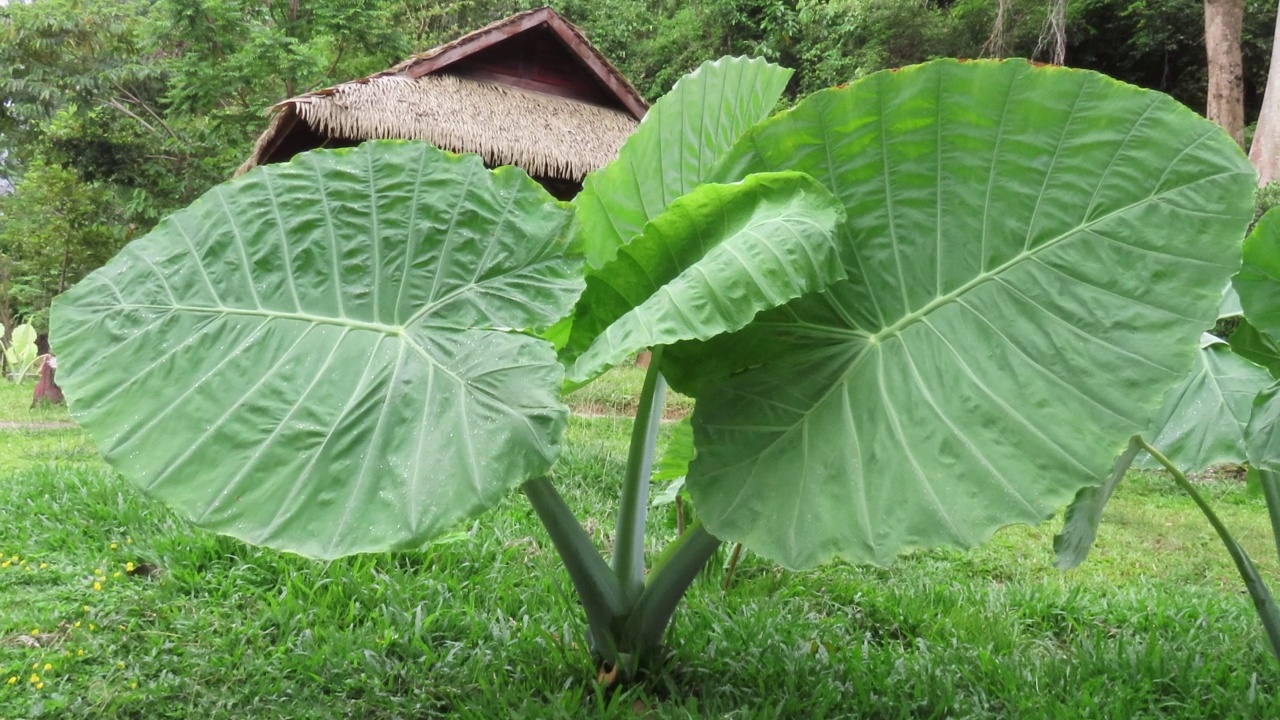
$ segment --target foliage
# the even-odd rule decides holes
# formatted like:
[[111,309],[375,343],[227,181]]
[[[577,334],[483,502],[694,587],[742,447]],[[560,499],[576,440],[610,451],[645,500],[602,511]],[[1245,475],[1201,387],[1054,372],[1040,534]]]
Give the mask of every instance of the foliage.
[[46,329],[48,306],[53,298],[116,253],[124,241],[121,226],[103,214],[103,206],[110,206],[109,190],[100,183],[84,181],[74,170],[59,165],[37,162],[21,177],[13,195],[0,197],[0,255],[3,259],[0,281],[5,292],[0,293],[0,315],[9,323],[24,317],[41,331]]
[[[358,77],[516,12],[540,5],[539,0],[460,0],[428,4],[402,0],[43,0],[0,6],[0,176],[15,180],[42,164],[63,166],[98,189],[94,202],[102,222],[116,239],[142,235],[166,214],[186,205],[228,175],[248,156],[253,138],[264,128],[263,110],[287,96]],[[705,61],[727,54],[754,55],[795,68],[783,102],[884,69],[944,56],[988,56],[997,0],[692,0],[554,0],[553,5],[586,33],[650,100],[665,94],[676,80]],[[1203,107],[1205,57],[1198,3],[1083,0],[1070,5],[1068,62],[1171,94],[1191,107]],[[1259,103],[1270,49],[1273,7],[1261,0],[1249,0],[1244,37],[1247,96],[1251,115]],[[1004,27],[1005,55],[1046,59],[1040,40],[1046,9],[1044,2],[1009,0]],[[19,281],[1,302],[17,308],[31,307],[33,289]]]
[[36,341],[36,330],[29,324],[23,324],[13,328],[9,342],[3,344],[3,353],[7,377],[15,383],[22,384],[33,371],[39,359]]
[[[519,169],[485,171],[476,157],[458,157],[418,143],[386,142],[306,154],[216,188],[160,225],[58,300],[53,322],[72,408],[110,463],[196,523],[257,543],[320,558],[422,545],[521,488],[550,536],[578,593],[603,673],[629,677],[662,658],[661,644],[676,607],[723,539],[738,542],[787,567],[809,567],[833,557],[880,564],[916,547],[974,546],[1008,523],[1040,521],[1111,466],[1117,441],[1148,428],[1167,388],[1187,374],[1202,328],[1212,323],[1252,211],[1252,168],[1222,132],[1168,98],[1091,73],[1025,64],[934,62],[814,94],[793,109],[759,123],[782,91],[786,73],[758,61],[729,58],[705,65],[676,86],[572,205],[558,203]],[[646,347],[652,349],[620,485],[611,564],[606,562],[547,474],[563,448],[562,378],[581,383]],[[650,481],[667,382],[695,395],[694,454],[686,479],[700,518],[648,567],[645,539]],[[555,323],[569,340],[559,363],[543,332]]]

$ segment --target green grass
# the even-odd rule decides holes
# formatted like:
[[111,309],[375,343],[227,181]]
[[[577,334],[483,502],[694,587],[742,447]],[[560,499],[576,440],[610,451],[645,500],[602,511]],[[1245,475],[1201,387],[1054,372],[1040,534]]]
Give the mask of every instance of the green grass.
[[[574,411],[583,415],[609,415],[634,416],[646,369],[629,361],[610,370],[592,382],[569,395],[567,401]],[[694,402],[692,398],[667,390],[664,414],[667,419],[679,419],[692,411]]]
[[43,402],[36,408],[31,407],[35,386],[34,382],[15,383],[0,381],[0,420],[18,423],[35,423],[68,422],[70,418],[66,405],[52,405]]
[[[1052,568],[1051,537],[1057,525],[1009,528],[975,552],[939,551],[913,554],[890,568],[830,567],[792,574],[748,554],[726,593],[717,568],[696,584],[673,627],[669,667],[644,685],[608,694],[598,687],[581,639],[583,619],[548,540],[522,496],[513,495],[498,508],[420,552],[366,556],[319,564],[192,529],[110,472],[76,431],[0,432],[0,551],[11,565],[0,569],[0,718],[215,718],[636,717],[640,711],[651,717],[1078,718],[1272,718],[1280,716],[1280,666],[1269,656],[1256,616],[1222,547],[1190,502],[1158,474],[1136,473],[1122,486],[1109,510],[1096,552],[1082,568],[1063,574]],[[629,424],[618,418],[575,419],[556,483],[604,550],[612,520],[614,482],[624,463]],[[1232,482],[1203,488],[1273,582],[1278,572],[1262,501]],[[670,508],[656,514],[649,540],[655,550],[673,535]],[[128,573],[129,563],[159,567],[155,576]]]

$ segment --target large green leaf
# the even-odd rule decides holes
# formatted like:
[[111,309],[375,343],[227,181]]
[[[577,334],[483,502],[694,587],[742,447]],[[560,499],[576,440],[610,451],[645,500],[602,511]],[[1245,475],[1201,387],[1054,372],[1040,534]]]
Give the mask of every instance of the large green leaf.
[[1275,338],[1280,338],[1280,252],[1280,208],[1273,208],[1264,215],[1245,240],[1243,254],[1244,261],[1240,273],[1232,280],[1246,318],[1254,328]]
[[793,72],[758,59],[724,58],[706,63],[680,81],[650,109],[639,126],[622,147],[616,160],[586,178],[582,192],[574,199],[580,222],[580,237],[589,265],[599,268],[614,257],[618,248],[642,232],[645,225],[673,202],[707,180],[714,165],[746,130],[770,115]]
[[711,342],[672,346],[664,358],[673,383],[698,392],[694,421],[697,449],[687,482],[708,529],[723,540],[739,542],[790,567],[806,567],[836,555],[860,562],[885,562],[906,549],[944,544],[973,546],[1007,523],[1040,521],[1107,473],[1126,439],[1147,429],[1165,392],[1187,374],[1201,334],[1215,319],[1221,291],[1238,264],[1239,240],[1251,216],[1252,168],[1225,133],[1169,98],[1091,73],[1017,62],[939,62],[868,77],[848,87],[821,92],[747,133],[715,174],[719,180],[785,169],[807,171],[847,205],[848,280],[764,314],[741,332]]
[[1280,383],[1276,383],[1258,395],[1254,402],[1250,419],[1246,431],[1246,439],[1251,472],[1263,491],[1268,509],[1277,555],[1280,556]]
[[705,339],[744,327],[759,311],[776,307],[805,293],[820,290],[845,277],[836,229],[845,220],[843,206],[820,184],[802,173],[763,173],[731,185],[706,184],[677,200],[646,226],[643,234],[621,249],[615,259],[586,277],[587,288],[578,302],[569,343],[570,350],[585,348],[568,374],[571,380],[584,381],[640,350],[682,340]]
[[1239,303],[1245,315],[1231,335],[1230,344],[1235,352],[1269,369],[1274,376],[1280,378],[1280,280],[1280,207],[1267,212],[1245,240],[1243,254],[1244,261],[1241,271],[1232,281],[1239,298]]
[[1273,377],[1280,378],[1280,344],[1272,337],[1259,331],[1246,319],[1240,318],[1235,328],[1231,333],[1229,343],[1232,351],[1241,357],[1267,369]]
[[57,301],[52,334],[61,359],[60,376],[75,415],[113,466],[202,526],[256,543],[323,558],[417,544],[497,502],[508,490],[550,468],[568,415],[557,394],[563,373],[549,344],[519,331],[548,325],[567,312],[581,289],[580,264],[562,254],[571,213],[519,170],[507,166],[490,173],[475,156],[459,157],[420,143],[380,142],[348,150],[308,153],[285,165],[270,165],[215,189],[170,218]]
[[[1150,428],[1142,436],[1186,473],[1198,472],[1216,463],[1245,463],[1244,429],[1249,419],[1254,397],[1271,383],[1271,377],[1265,369],[1235,354],[1224,341],[1205,333],[1194,367],[1184,381],[1170,391]],[[1144,455],[1134,464],[1145,469],[1161,467],[1154,459]]]

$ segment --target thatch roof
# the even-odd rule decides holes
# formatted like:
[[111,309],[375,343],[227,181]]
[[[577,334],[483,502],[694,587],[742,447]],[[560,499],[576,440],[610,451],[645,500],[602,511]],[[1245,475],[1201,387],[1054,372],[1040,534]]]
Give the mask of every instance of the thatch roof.
[[400,76],[384,76],[336,87],[329,95],[298,97],[288,102],[298,117],[325,136],[355,140],[378,139],[417,139],[454,152],[476,152],[490,165],[515,164],[532,175],[577,180],[611,160],[638,122],[629,114],[613,109],[445,73],[411,79]]
[[[577,29],[547,7],[517,14],[370,76],[286,100],[273,107],[275,116],[238,173],[335,139],[352,143],[368,139],[420,139],[455,152],[476,152],[490,165],[515,164],[533,175],[579,182],[587,173],[609,162],[647,109],[641,96]],[[551,35],[558,54],[554,59],[591,85],[593,94],[588,101],[548,84],[485,70],[485,66],[463,61],[483,51],[496,52],[501,44],[534,29]]]

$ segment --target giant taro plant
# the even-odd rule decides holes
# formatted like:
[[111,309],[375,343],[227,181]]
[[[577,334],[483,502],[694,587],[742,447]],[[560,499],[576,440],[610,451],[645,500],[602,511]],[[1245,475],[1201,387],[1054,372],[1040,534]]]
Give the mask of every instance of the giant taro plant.
[[[1196,363],[1200,334],[1214,323],[1221,288],[1237,269],[1255,175],[1229,137],[1170,98],[1091,73],[1019,62],[932,62],[823,91],[769,118],[791,73],[758,60],[726,59],[700,67],[654,106],[613,163],[590,176],[573,204],[558,203],[522,172],[413,143],[375,142],[352,149],[308,153],[224,184],[164,222],[56,302],[51,323],[73,412],[115,468],[201,526],[258,544],[319,558],[417,547],[521,488],[545,525],[584,607],[592,646],[602,664],[630,674],[655,653],[680,598],[721,541],[737,542],[792,569],[833,559],[882,564],[913,548],[978,545],[1004,524],[1039,522],[1105,476],[1129,438],[1149,428],[1166,392]],[[568,414],[561,396],[643,348],[653,350],[619,494],[612,562],[605,561],[551,482]],[[685,478],[700,519],[647,567],[643,541],[654,447],[666,383],[697,398],[692,420],[696,455]]]
[[1162,468],[1193,499],[1222,541],[1249,591],[1275,657],[1280,661],[1280,610],[1265,580],[1245,550],[1186,476],[1221,463],[1249,463],[1248,483],[1260,489],[1268,509],[1276,552],[1280,556],[1280,380],[1280,253],[1280,209],[1265,215],[1244,241],[1243,266],[1225,294],[1218,315],[1235,320],[1228,341],[1207,333],[1202,338],[1197,360],[1182,381],[1169,391],[1159,412],[1145,431],[1134,436],[1100,487],[1083,488],[1067,511],[1063,532],[1054,539],[1060,568],[1069,569],[1082,563],[1095,540],[1106,504],[1131,466]]

